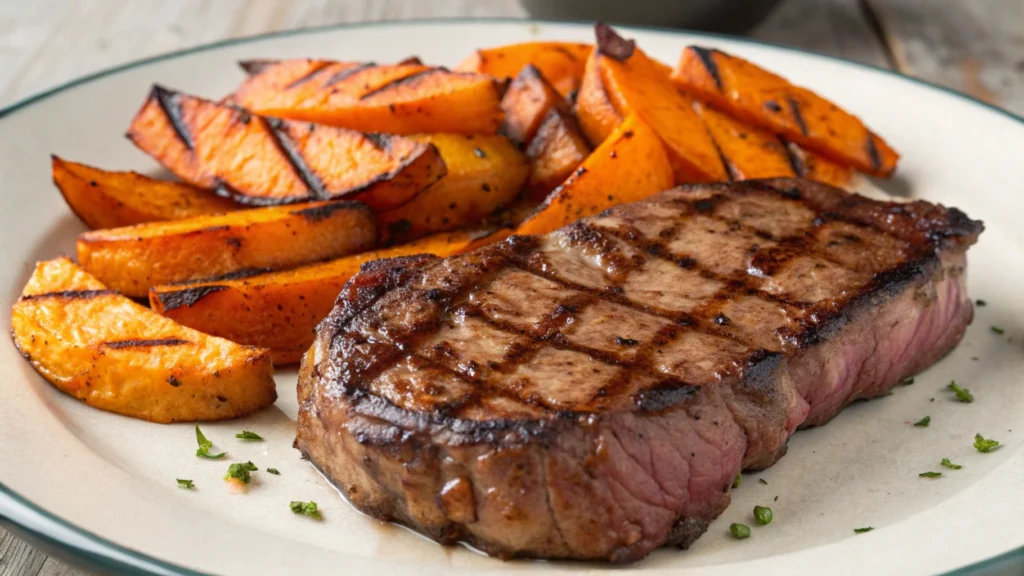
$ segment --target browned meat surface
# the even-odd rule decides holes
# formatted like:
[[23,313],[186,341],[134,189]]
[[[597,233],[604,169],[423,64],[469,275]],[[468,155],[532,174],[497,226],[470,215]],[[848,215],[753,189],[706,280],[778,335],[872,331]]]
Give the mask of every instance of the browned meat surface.
[[741,469],[768,467],[785,453],[787,439],[798,427],[824,424],[852,400],[875,396],[938,360],[958,343],[974,312],[965,290],[965,253],[983,228],[959,211],[927,203],[885,204],[811,182],[785,179],[682,187],[638,203],[620,206],[544,237],[521,237],[449,259],[421,256],[373,262],[348,283],[303,363],[299,386],[300,413],[296,446],[366,513],[408,525],[446,544],[461,540],[496,555],[633,561],[664,545],[689,546],[729,504],[731,482]]

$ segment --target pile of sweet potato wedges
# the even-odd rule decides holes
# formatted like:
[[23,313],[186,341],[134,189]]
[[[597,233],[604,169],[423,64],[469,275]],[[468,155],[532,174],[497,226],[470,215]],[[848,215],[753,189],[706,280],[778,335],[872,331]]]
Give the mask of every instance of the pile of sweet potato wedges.
[[883,178],[893,171],[899,156],[855,117],[817,95],[751,63],[716,50],[687,46],[674,69],[646,55],[634,42],[599,23],[594,44],[536,42],[479,50],[453,69],[427,65],[415,57],[392,65],[311,59],[242,62],[247,77],[233,93],[214,102],[155,85],[128,128],[129,139],[179,179],[171,182],[132,172],[113,172],[53,157],[53,179],[72,210],[92,229],[77,238],[77,264],[65,258],[40,263],[14,308],[14,340],[22,352],[55,386],[97,407],[159,422],[228,418],[246,414],[274,402],[273,364],[296,363],[312,342],[314,327],[330,310],[339,291],[366,261],[416,253],[453,255],[512,235],[545,233],[620,203],[635,201],[680,183],[798,175],[846,187],[854,170]]

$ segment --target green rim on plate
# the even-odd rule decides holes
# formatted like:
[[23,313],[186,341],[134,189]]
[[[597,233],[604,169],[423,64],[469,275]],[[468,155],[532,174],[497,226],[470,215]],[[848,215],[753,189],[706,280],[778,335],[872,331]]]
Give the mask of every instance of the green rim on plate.
[[[155,575],[203,576],[203,574],[130,549],[74,525],[22,497],[0,482],[0,524],[32,542],[48,549],[78,565],[108,573]],[[440,18],[434,19],[400,20],[346,23],[294,29],[223,40],[137,60],[82,76],[20,100],[0,110],[0,120],[22,109],[72,88],[132,69],[150,64],[232,45],[251,43],[270,38],[293,36],[341,29],[401,25],[431,25],[467,23],[526,23],[560,25],[592,25],[590,21],[572,20],[562,21],[507,18]],[[810,55],[878,72],[949,94],[967,102],[986,108],[1024,125],[1024,118],[1004,109],[931,82],[903,75],[888,69],[800,49],[738,36],[652,26],[623,26],[622,28],[668,33],[678,33],[762,46]],[[967,576],[1001,568],[1009,568],[1013,562],[1024,560],[1024,545],[1016,549],[974,564],[949,572],[944,576]]]

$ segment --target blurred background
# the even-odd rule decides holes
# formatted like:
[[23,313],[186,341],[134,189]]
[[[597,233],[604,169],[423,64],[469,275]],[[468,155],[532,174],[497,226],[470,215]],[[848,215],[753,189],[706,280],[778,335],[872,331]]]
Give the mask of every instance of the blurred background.
[[1024,0],[176,0],[0,0],[0,106],[83,74],[139,58],[219,40],[288,29],[359,21],[462,17],[475,18],[490,17],[579,19],[723,31],[893,69],[958,90],[1024,116]]
[[[1024,0],[169,0],[0,0],[0,109],[26,97],[79,76],[149,56],[225,39],[297,28],[366,21],[436,18],[538,18],[588,20],[600,19],[613,23],[693,28],[743,35],[759,40],[853,60],[910,75],[957,90],[1024,116]],[[0,576],[76,575],[81,573],[32,548],[0,529]]]

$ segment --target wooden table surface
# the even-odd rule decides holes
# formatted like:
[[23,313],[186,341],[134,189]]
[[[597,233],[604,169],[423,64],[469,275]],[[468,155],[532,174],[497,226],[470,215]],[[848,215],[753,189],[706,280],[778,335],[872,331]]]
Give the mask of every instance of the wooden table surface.
[[[183,0],[0,0],[0,108],[80,75],[152,55],[224,39],[299,27],[359,21],[437,17],[524,17],[528,16],[515,0]],[[889,68],[952,88],[1024,116],[1024,3],[1020,0],[787,0],[750,35],[755,38]],[[81,572],[37,551],[0,528],[0,576],[73,575]]]

